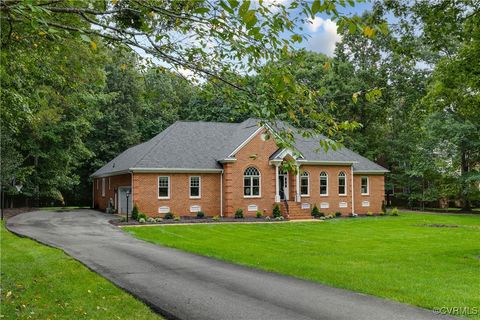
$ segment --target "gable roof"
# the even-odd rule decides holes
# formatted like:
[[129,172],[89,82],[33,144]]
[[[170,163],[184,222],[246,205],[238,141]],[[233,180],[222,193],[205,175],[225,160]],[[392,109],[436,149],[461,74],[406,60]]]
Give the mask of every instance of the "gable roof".
[[[133,170],[138,171],[160,170],[167,171],[205,171],[218,172],[222,170],[222,165],[219,161],[227,158],[235,153],[259,130],[259,119],[252,118],[240,123],[202,122],[178,121],[148,141],[132,147],[126,150],[91,175],[95,177],[125,173]],[[354,164],[354,171],[364,171],[387,172],[384,168],[346,148],[334,151],[330,149],[326,153],[323,149],[319,149],[318,139],[307,139],[296,133],[294,147],[304,156],[298,161],[316,162],[346,162]],[[272,160],[282,150],[278,150],[271,156]]]

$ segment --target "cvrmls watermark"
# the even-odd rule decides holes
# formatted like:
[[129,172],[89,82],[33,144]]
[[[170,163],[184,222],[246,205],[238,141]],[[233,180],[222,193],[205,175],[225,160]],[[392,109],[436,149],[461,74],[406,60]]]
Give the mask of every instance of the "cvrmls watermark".
[[480,308],[478,307],[439,307],[433,309],[434,313],[439,314],[449,315],[456,316],[466,316],[479,315],[480,313]]

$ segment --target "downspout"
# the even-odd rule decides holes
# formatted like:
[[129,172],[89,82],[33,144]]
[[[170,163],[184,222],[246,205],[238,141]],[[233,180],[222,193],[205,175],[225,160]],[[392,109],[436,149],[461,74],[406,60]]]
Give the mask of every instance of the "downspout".
[[[134,176],[133,171],[130,171],[131,177],[131,193],[132,205],[130,209],[131,210],[133,210],[134,204],[135,206],[134,197]],[[128,215],[128,212],[127,213]]]
[[92,207],[90,208],[94,209],[95,199],[95,178],[93,178],[92,181]]
[[352,206],[352,216],[355,212],[354,195],[355,188],[354,187],[354,182],[353,167],[353,163],[351,166],[351,188]]
[[222,218],[223,216],[223,170],[221,171],[220,180],[220,214]]

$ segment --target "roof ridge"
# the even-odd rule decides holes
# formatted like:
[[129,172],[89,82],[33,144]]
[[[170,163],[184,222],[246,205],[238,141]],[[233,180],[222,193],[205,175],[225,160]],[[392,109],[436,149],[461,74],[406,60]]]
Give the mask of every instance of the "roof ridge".
[[151,152],[152,152],[159,143],[166,137],[173,127],[174,127],[181,121],[177,121],[171,125],[166,129],[160,133],[159,134],[163,133],[165,134],[161,137],[159,139],[141,158],[137,161],[135,162],[133,167],[134,167],[141,161]]

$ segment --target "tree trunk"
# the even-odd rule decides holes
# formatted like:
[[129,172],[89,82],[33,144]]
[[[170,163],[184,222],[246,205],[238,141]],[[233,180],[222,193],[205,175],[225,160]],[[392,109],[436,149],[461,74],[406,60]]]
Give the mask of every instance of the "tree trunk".
[[465,176],[469,173],[469,167],[467,159],[467,155],[465,151],[462,150],[461,159],[461,176],[462,178],[461,191],[462,211],[471,211],[471,207],[469,199],[467,194],[468,184],[465,180]]

